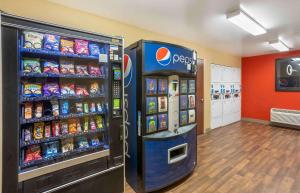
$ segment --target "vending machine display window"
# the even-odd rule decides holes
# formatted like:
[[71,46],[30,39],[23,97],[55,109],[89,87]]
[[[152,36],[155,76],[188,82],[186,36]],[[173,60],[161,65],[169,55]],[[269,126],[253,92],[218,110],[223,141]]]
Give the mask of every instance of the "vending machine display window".
[[158,112],[160,113],[169,111],[168,110],[168,100],[167,96],[162,96],[158,97]]
[[195,108],[195,95],[188,95],[188,100],[189,102],[188,103],[190,104],[188,105],[190,109],[193,108]]
[[168,92],[168,80],[166,79],[159,79],[158,86],[158,94],[167,94]]
[[180,111],[180,125],[183,126],[188,124],[188,112],[186,111]]
[[146,113],[149,114],[153,114],[157,113],[157,97],[147,97],[146,100]]
[[180,93],[184,94],[187,93],[188,89],[188,85],[187,80],[181,80],[180,83]]
[[190,123],[194,123],[195,121],[195,110],[193,109],[191,110],[189,110],[188,113],[189,114],[188,118],[188,122]]
[[189,93],[195,93],[195,80],[189,80]]
[[158,117],[158,130],[164,130],[168,129],[168,115],[166,114],[159,114]]
[[181,95],[180,98],[180,109],[183,110],[184,110],[188,108],[188,99],[187,95]]
[[151,133],[157,131],[157,115],[153,115],[151,116],[147,116],[146,119],[146,125],[147,133]]
[[156,95],[157,93],[157,81],[156,79],[148,78],[146,80],[146,94],[149,95]]

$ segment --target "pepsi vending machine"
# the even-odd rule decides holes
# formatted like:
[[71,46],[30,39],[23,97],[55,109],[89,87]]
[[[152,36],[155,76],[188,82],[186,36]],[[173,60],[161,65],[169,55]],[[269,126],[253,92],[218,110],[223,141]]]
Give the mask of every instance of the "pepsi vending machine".
[[191,173],[195,167],[196,163],[196,97],[196,51],[180,46],[161,42],[140,40],[125,49],[124,62],[124,76],[125,98],[124,102],[125,110],[125,145],[126,167],[126,175],[127,181],[136,192],[146,192],[155,191],[165,187],[181,179]]

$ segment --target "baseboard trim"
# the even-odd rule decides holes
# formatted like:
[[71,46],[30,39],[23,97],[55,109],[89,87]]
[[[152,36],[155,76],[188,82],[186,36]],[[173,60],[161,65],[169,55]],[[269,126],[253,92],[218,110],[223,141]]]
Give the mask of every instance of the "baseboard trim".
[[270,121],[263,120],[259,119],[249,118],[243,117],[241,120],[243,121],[255,123],[261,123],[259,124],[269,125],[270,123]]

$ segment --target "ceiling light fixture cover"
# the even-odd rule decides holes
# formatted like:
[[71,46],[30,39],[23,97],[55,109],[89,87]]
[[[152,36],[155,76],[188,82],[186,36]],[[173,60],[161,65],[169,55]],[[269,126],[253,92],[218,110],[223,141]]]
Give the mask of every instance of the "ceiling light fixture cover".
[[283,42],[280,40],[277,40],[269,42],[269,45],[273,47],[275,49],[281,52],[289,51],[290,50],[288,46]]
[[239,27],[246,31],[255,36],[267,33],[267,30],[261,25],[251,17],[245,12],[243,10],[239,9],[240,10],[237,10],[228,14],[227,15],[227,19]]

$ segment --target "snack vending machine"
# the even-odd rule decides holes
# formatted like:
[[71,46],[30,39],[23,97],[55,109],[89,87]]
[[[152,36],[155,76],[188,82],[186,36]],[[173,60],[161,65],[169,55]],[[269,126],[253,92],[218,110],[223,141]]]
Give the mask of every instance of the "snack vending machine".
[[125,123],[125,141],[126,175],[127,181],[136,192],[148,192],[158,190],[171,184],[181,179],[191,173],[196,165],[196,99],[196,51],[180,46],[161,42],[140,40],[125,49],[124,62],[124,80],[125,96],[124,103],[125,111],[124,115]]
[[3,193],[80,193],[84,192],[111,193],[119,193],[124,191],[123,125],[123,76],[122,72],[123,50],[123,38],[97,34],[18,17],[1,13],[2,77],[3,108],[2,112],[3,120],[2,126],[3,130]]

